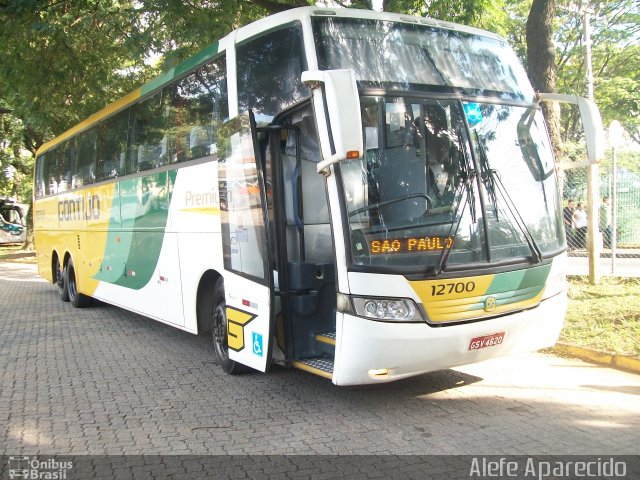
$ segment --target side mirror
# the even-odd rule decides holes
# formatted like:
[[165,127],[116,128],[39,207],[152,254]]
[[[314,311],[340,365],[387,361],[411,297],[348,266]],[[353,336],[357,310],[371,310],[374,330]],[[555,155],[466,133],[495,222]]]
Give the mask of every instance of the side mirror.
[[547,93],[539,93],[539,101],[555,101],[577,105],[579,110],[585,133],[587,152],[587,158],[589,163],[599,163],[604,156],[605,152],[605,136],[602,121],[598,107],[595,103],[583,97],[572,95],[567,95]]
[[310,71],[302,72],[301,79],[302,83],[313,89],[322,88],[322,96],[324,105],[320,108],[316,105],[316,110],[318,117],[318,125],[321,125],[320,119],[325,116],[329,132],[329,144],[322,145],[323,160],[317,166],[318,173],[324,171],[332,164],[341,161],[361,158],[364,150],[359,95],[353,70],[347,69],[340,70]]

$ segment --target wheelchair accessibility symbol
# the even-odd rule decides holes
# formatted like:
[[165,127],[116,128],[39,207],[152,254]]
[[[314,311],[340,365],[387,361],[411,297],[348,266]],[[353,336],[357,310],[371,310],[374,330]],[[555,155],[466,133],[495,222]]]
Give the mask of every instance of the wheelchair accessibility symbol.
[[254,332],[252,332],[252,345],[253,353],[258,356],[262,357],[263,355],[263,338],[261,334]]

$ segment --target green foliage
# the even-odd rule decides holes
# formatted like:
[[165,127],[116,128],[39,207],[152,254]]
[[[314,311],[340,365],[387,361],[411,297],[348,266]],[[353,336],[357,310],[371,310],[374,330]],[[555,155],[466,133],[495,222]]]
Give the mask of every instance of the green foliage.
[[[230,0],[220,1],[204,0],[180,1],[140,0],[136,1],[90,0],[43,2],[32,0],[11,0],[0,4],[0,44],[7,45],[0,64],[0,99],[12,108],[15,116],[24,122],[24,146],[33,152],[46,140],[60,133],[164,70],[169,68],[237,27],[270,13],[293,7],[314,4],[312,0]],[[384,5],[386,10],[430,15],[442,19],[483,26],[497,25],[501,23],[489,20],[500,10],[501,0],[435,0],[425,4],[416,0],[385,0]],[[371,0],[358,0],[351,3],[354,7],[371,8]]]
[[505,31],[504,35],[524,65],[527,64],[526,22],[531,6],[532,0],[506,0],[504,8],[506,17],[503,27],[500,27]]
[[0,197],[14,197],[23,202],[28,203],[31,198],[31,175],[33,163],[33,156],[24,149],[23,141],[24,137],[24,126],[21,120],[8,113],[0,113]]
[[[604,124],[608,125],[614,119],[619,120],[633,140],[640,143],[640,64],[637,60],[640,56],[640,15],[637,0],[601,0],[588,2],[595,12],[590,21],[592,32],[592,62],[595,81],[595,99],[600,108]],[[559,16],[556,28],[558,82],[558,92],[584,95],[586,91],[586,73],[583,32],[583,16],[563,8],[570,1],[560,2],[558,8]],[[577,113],[563,114],[564,139],[574,139],[577,131]]]
[[[187,2],[88,0],[45,3],[28,0],[13,0],[0,8],[0,44],[10,46],[4,51],[0,68],[0,96],[26,124],[28,138],[27,145],[32,152],[46,139],[62,132],[79,121],[132,90],[158,73],[213,42],[239,24],[257,18],[256,9],[243,9],[244,1],[213,2],[204,0]],[[155,64],[149,59],[160,58]]]
[[[268,14],[294,7],[315,4],[312,0],[6,0],[0,3],[0,42],[3,46],[0,68],[0,107],[12,110],[12,115],[4,114],[0,140],[2,147],[2,168],[9,164],[22,173],[28,163],[21,151],[25,149],[33,153],[44,142],[163,71],[213,42],[235,28]],[[597,11],[593,18],[593,60],[596,79],[596,96],[606,125],[614,118],[620,120],[636,141],[640,142],[640,53],[640,14],[637,9],[637,0],[595,0],[591,3]],[[383,0],[384,10],[425,16],[484,28],[506,36],[526,65],[525,27],[532,0]],[[581,17],[562,8],[570,0],[559,0],[556,27],[558,90],[564,93],[584,93],[584,51],[581,34]],[[564,139],[576,139],[576,116],[566,113],[563,119]],[[372,0],[352,0],[349,5],[356,8],[372,8]]]
[[24,120],[29,138],[25,143],[33,152],[43,140],[62,131],[133,88],[143,76],[134,71],[127,72],[141,57],[141,52],[134,48],[141,40],[142,34],[131,19],[134,8],[132,3],[119,4],[106,0],[50,3],[13,0],[0,11],[0,43],[12,46],[4,52],[0,70],[0,90],[3,99],[13,108],[15,115]]
[[[384,11],[418,15],[451,22],[483,28],[501,34],[506,34],[505,26],[507,14],[504,8],[505,0],[432,0],[428,1],[420,0],[383,0]],[[366,4],[371,2],[358,2]]]

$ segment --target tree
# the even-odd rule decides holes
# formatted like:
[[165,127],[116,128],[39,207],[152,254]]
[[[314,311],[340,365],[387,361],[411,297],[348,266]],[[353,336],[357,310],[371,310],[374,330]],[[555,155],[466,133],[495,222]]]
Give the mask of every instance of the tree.
[[[595,80],[595,99],[601,111],[605,125],[616,119],[620,121],[629,135],[635,142],[640,143],[640,64],[638,60],[640,53],[640,13],[637,0],[602,0],[587,3],[583,6],[592,8],[594,12],[591,18],[592,34],[592,61]],[[558,89],[563,92],[581,94],[585,92],[585,66],[582,30],[583,15],[566,10],[562,11],[556,34],[556,42],[563,47],[558,49],[557,61],[558,69]],[[565,139],[574,139],[577,114],[563,116],[563,130]]]
[[20,120],[12,115],[10,109],[0,108],[0,170],[3,174],[0,178],[0,197],[16,197],[26,201],[31,195],[31,177],[33,162],[33,157],[27,153],[23,145],[24,131],[24,126]]
[[[256,0],[248,5],[240,0],[223,1],[195,0],[188,2],[147,0],[114,2],[110,0],[51,0],[43,2],[31,0],[14,0],[0,3],[0,44],[5,45],[0,66],[0,97],[24,123],[25,144],[32,153],[47,139],[62,132],[79,121],[132,90],[140,84],[198,50],[212,43],[235,27],[264,15],[266,7],[277,8],[280,2]],[[301,0],[292,0],[296,4],[308,4]]]
[[[526,24],[527,62],[528,75],[534,89],[538,92],[548,92],[552,93],[556,91],[556,75],[555,48],[553,40],[553,24],[556,11],[555,0],[533,0]],[[556,105],[544,102],[541,106],[544,115],[547,122],[550,138],[557,158],[562,154],[562,144],[560,134],[560,126],[559,111]]]

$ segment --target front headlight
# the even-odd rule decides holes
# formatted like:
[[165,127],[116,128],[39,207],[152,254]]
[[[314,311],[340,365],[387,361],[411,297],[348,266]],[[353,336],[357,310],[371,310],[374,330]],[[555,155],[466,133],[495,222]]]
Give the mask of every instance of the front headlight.
[[413,300],[407,299],[380,298],[352,297],[353,305],[356,315],[374,320],[400,322],[423,322],[424,320],[417,306]]

